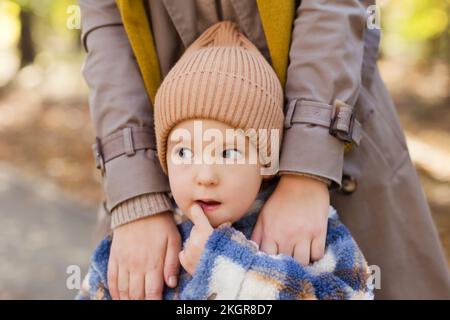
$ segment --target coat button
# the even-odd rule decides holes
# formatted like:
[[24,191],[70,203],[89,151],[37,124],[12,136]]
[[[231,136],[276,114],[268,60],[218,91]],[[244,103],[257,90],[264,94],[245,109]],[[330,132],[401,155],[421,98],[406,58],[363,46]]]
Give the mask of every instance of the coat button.
[[353,193],[356,189],[357,185],[357,182],[355,178],[349,175],[343,175],[342,182],[342,189],[341,189],[344,194],[349,194]]

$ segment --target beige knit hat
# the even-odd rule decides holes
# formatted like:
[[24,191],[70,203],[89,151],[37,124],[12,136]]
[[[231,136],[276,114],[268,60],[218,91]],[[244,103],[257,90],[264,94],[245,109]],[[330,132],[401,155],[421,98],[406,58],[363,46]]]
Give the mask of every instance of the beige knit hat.
[[[279,145],[281,145],[284,115],[283,110],[283,90],[277,75],[261,53],[238,29],[237,25],[230,21],[223,21],[215,24],[209,28],[195,41],[188,48],[164,79],[156,94],[154,112],[157,152],[163,171],[167,174],[166,152],[167,140],[171,130],[179,123],[188,119],[208,119],[220,121],[236,129],[242,129],[245,133],[249,129],[256,129],[257,136],[249,137],[252,142],[257,141],[256,148],[267,148],[267,156],[271,156],[270,129],[279,129]],[[258,129],[267,129],[268,135],[259,135]]]

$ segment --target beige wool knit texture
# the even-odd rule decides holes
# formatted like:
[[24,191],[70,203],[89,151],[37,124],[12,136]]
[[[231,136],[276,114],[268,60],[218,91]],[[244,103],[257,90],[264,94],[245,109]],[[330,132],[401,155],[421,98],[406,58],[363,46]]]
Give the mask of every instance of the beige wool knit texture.
[[[277,142],[281,148],[284,116],[283,109],[284,98],[281,84],[273,69],[256,47],[240,32],[237,25],[230,21],[223,21],[215,24],[209,28],[195,41],[188,48],[164,79],[156,94],[154,110],[155,128],[158,156],[163,170],[167,175],[166,149],[167,140],[171,130],[180,122],[190,119],[207,119],[220,121],[236,129],[241,129],[248,134],[253,128],[257,136],[249,134],[250,141],[255,142],[258,149],[265,148],[259,155],[268,155],[262,160],[267,162],[271,155],[271,129],[277,129],[279,138]],[[267,129],[262,131],[258,129]]]

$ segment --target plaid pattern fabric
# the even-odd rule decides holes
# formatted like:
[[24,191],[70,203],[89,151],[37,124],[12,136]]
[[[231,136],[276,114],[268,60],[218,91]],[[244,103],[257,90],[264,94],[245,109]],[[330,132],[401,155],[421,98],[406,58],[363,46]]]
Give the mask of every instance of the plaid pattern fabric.
[[[178,285],[175,289],[165,287],[163,299],[199,300],[204,299],[295,299],[373,299],[373,291],[367,284],[370,273],[366,260],[346,227],[341,223],[335,210],[330,205],[325,256],[317,262],[303,267],[291,257],[284,255],[268,255],[258,250],[257,244],[249,240],[260,209],[276,185],[272,184],[261,190],[253,206],[245,216],[233,224],[224,224],[215,230],[208,240],[196,270],[192,276],[182,268]],[[111,299],[107,284],[107,270],[111,240],[111,236],[107,236],[94,251],[84,288],[79,293],[75,299]],[[184,243],[188,238],[193,224],[187,220],[179,222],[178,226]]]

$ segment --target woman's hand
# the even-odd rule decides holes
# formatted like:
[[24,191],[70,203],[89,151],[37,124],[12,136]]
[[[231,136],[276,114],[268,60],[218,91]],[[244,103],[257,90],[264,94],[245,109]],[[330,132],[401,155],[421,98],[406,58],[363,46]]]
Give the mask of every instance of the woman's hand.
[[181,237],[175,223],[172,212],[168,211],[131,222],[118,227],[114,231],[108,268],[108,282],[109,290],[113,299],[162,299],[162,293],[164,285],[164,279],[168,286],[176,287],[179,270],[178,254],[181,249]]
[[191,220],[194,225],[191,230],[190,235],[185,246],[184,250],[180,252],[179,257],[180,262],[183,267],[189,274],[193,274],[199,262],[206,243],[209,237],[213,232],[214,229],[209,222],[202,209],[198,204],[194,204],[191,208]]
[[269,254],[277,254],[282,253],[295,258],[299,263],[306,265],[313,261],[319,260],[324,254],[327,228],[329,205],[329,192],[326,183],[307,176],[289,175],[281,175],[279,183],[274,191],[262,208],[252,235],[252,240],[259,244],[261,250]]

